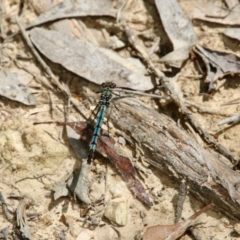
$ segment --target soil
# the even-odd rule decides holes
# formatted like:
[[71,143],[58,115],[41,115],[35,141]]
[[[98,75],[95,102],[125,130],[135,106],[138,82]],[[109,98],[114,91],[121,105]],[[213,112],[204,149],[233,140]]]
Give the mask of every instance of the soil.
[[[83,223],[83,219],[85,206],[72,196],[61,197],[54,202],[51,190],[79,165],[79,161],[70,147],[65,132],[62,127],[51,124],[33,125],[34,122],[55,121],[64,121],[67,99],[60,93],[45,87],[41,81],[42,77],[47,81],[39,64],[31,55],[31,51],[19,34],[3,46],[2,54],[2,69],[17,72],[20,76],[20,80],[35,92],[38,102],[37,106],[29,106],[1,97],[0,109],[1,125],[0,143],[1,161],[0,170],[1,174],[0,185],[0,191],[4,197],[10,212],[14,213],[19,203],[19,197],[29,198],[31,202],[26,211],[32,239],[38,240],[49,239],[75,239],[79,240],[96,239],[120,239],[118,233],[124,239],[133,239],[139,233],[143,233],[149,226],[174,224],[175,213],[180,182],[175,182],[168,176],[160,175],[157,170],[147,164],[139,163],[146,174],[139,174],[140,179],[150,195],[154,195],[154,206],[149,208],[134,197],[114,168],[107,161],[97,154],[92,166],[91,175],[91,184],[89,196],[94,205],[87,213],[92,217]],[[217,90],[214,94],[210,94],[202,87],[205,75],[201,73],[195,62],[190,59],[181,69],[177,83],[185,98],[198,104],[215,110],[220,108],[221,113],[228,115],[238,115],[240,107],[238,103],[220,107],[224,103],[240,97],[239,89],[238,76],[226,76],[222,79],[217,81]],[[145,46],[150,48],[154,43],[157,36],[161,36],[161,55],[172,48],[162,26],[154,1],[131,0],[126,9],[125,16],[130,28],[138,35]],[[239,221],[227,218],[223,213],[217,212],[213,208],[199,217],[199,224],[193,230],[201,239],[217,240],[226,239],[240,239]],[[193,108],[194,117],[209,133],[217,135],[220,143],[232,152],[236,158],[240,158],[240,125],[231,126],[227,128],[217,123],[225,117],[215,113],[201,113]],[[202,21],[192,20],[193,26],[198,38],[198,44],[214,50],[233,53],[240,56],[239,45],[235,40],[227,39],[221,34],[227,27]],[[3,19],[1,23],[2,39],[19,29],[15,22],[15,16],[20,15],[21,22],[26,25],[32,22],[37,16],[37,7],[35,1],[2,0]],[[60,76],[61,80],[70,79],[69,87],[71,93],[89,109],[89,117],[98,100],[99,96],[93,93],[98,87],[82,79],[64,69],[60,65],[54,64],[45,59],[56,75]],[[127,202],[127,208],[120,214],[127,215],[127,223],[123,226],[115,226],[103,215],[105,207],[102,203],[103,195],[106,202]],[[206,205],[188,193],[183,206],[182,218],[186,219]],[[144,100],[160,111],[173,114],[178,109],[172,104],[162,107],[160,103],[155,101],[144,98]],[[92,29],[95,19],[87,17],[81,20],[92,30],[93,37],[103,45],[103,38],[97,39],[102,31]],[[0,212],[0,228],[9,227],[9,235],[8,239],[12,239],[13,224],[5,219],[2,209]],[[191,13],[188,8],[189,1],[179,1],[186,15],[191,19]],[[71,119],[77,121],[84,120],[75,109],[70,108]],[[127,156],[134,157],[134,151],[128,144],[121,148]],[[118,52],[122,56],[132,55],[131,49],[126,47]],[[190,235],[186,234],[179,239],[184,240],[193,239]],[[115,130],[110,129],[110,135],[118,140],[114,134]],[[220,6],[224,6],[223,1],[213,1]],[[156,52],[152,58],[157,60],[159,56]],[[51,7],[50,2],[45,1],[44,5]],[[202,147],[211,148],[202,141]],[[122,5],[114,1],[114,5],[118,7]],[[99,222],[98,226],[94,225],[94,221]],[[111,27],[113,36],[115,27]],[[42,4],[39,0],[38,7]]]

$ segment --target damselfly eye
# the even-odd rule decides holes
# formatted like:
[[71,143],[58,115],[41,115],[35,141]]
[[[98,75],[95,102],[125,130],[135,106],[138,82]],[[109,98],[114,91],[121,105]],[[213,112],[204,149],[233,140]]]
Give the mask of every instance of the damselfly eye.
[[104,88],[106,87],[106,83],[105,82],[100,85]]
[[114,84],[113,82],[110,87],[113,88],[117,87],[116,86],[115,82]]

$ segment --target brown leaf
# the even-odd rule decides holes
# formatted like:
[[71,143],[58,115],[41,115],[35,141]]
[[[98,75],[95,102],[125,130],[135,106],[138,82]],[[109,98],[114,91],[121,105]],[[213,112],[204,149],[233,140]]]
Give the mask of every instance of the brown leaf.
[[[143,202],[152,207],[152,203],[149,198],[149,197],[141,183],[136,177],[136,172],[129,158],[118,154],[114,148],[115,140],[108,136],[100,135],[99,138],[96,150],[98,152],[110,160],[110,161],[121,175],[123,179],[126,183],[128,187],[135,195],[139,199]],[[74,129],[77,133],[81,135],[81,139],[86,142],[89,143],[91,139],[93,132],[92,127],[83,122],[76,123],[72,122],[63,123],[59,122],[58,125],[66,125]]]
[[196,222],[197,217],[204,212],[205,212],[210,209],[213,205],[214,204],[210,204],[200,210],[189,218],[188,219],[176,224],[170,225],[160,225],[154,226],[147,228],[147,229],[143,236],[143,240],[174,240],[178,238],[183,235],[186,230],[191,226],[195,224]]

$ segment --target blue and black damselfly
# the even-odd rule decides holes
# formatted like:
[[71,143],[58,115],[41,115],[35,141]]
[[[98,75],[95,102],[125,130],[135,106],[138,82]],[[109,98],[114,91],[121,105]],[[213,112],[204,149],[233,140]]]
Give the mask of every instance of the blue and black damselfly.
[[103,89],[100,100],[97,107],[98,108],[97,115],[96,123],[91,141],[89,146],[89,150],[87,162],[89,164],[91,164],[97,144],[97,143],[101,129],[103,122],[104,117],[106,110],[110,103],[110,101],[112,97],[112,89],[116,87],[116,84],[111,82],[106,82],[102,84]]

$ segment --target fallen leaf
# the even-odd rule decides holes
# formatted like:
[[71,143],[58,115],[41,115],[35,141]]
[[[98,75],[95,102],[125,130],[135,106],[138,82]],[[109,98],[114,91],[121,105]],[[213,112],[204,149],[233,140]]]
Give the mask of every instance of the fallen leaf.
[[205,3],[207,2],[194,2],[194,3],[190,5],[193,6],[188,10],[193,13],[192,14],[192,18],[220,24],[227,25],[239,25],[240,19],[240,5],[237,4],[233,9],[229,9],[220,7],[211,2]]
[[186,220],[182,221],[182,222],[171,225],[160,225],[149,227],[145,232],[143,236],[143,240],[174,240],[178,238],[183,235],[188,228],[193,225],[196,224],[197,218],[199,215],[209,210],[213,205],[214,204],[210,204],[200,210],[196,213]]
[[41,14],[35,21],[26,27],[28,29],[45,23],[62,19],[71,18],[81,17],[92,16],[108,16],[115,17],[116,14],[114,10],[112,9],[112,5],[111,1],[107,0],[96,1],[92,0],[92,1],[79,0],[77,1],[65,0]]
[[224,35],[237,40],[240,41],[240,28],[227,28],[223,33]]
[[[168,62],[168,64],[179,68],[182,64],[182,62],[188,58],[189,52],[191,47],[197,43],[197,37],[194,30],[191,22],[184,13],[176,0],[167,0],[169,1],[161,0],[155,0],[156,5],[161,19],[161,21],[168,36],[173,45],[174,51],[168,54],[161,59],[161,61]],[[179,52],[181,53],[179,56]]]
[[30,89],[19,80],[19,76],[15,73],[9,71],[3,70],[0,73],[0,95],[12,100],[20,102],[26,105],[36,105],[36,101],[35,96],[31,93]]
[[43,54],[52,61],[60,64],[74,73],[86,79],[99,85],[106,81],[111,81],[117,84],[118,87],[131,88],[137,90],[149,90],[153,88],[153,84],[151,79],[149,76],[145,76],[146,72],[145,68],[137,59],[129,58],[122,58],[116,53],[114,51],[99,47],[91,43],[79,38],[77,39],[55,31],[38,28],[35,28],[30,31],[30,37],[34,44],[39,50]]
[[238,56],[231,53],[222,52],[213,50],[197,45],[193,50],[197,55],[201,57],[206,67],[207,71],[206,83],[207,82],[209,82],[209,91],[214,90],[216,87],[216,80],[223,77],[224,76],[230,74],[236,74],[240,73],[240,59]]

